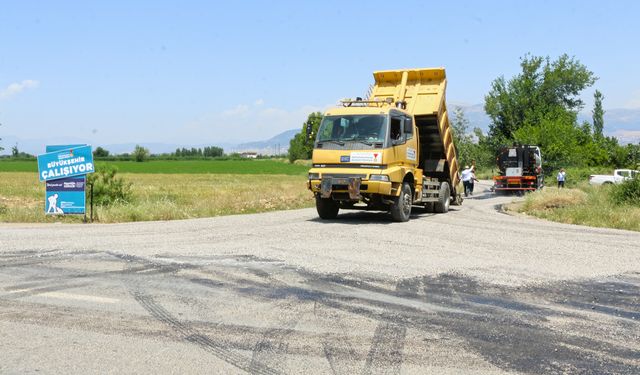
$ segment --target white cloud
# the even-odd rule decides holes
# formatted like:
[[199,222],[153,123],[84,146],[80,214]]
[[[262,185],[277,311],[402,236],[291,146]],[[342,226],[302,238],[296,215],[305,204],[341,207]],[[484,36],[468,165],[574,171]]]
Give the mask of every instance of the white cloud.
[[254,104],[257,106],[262,106],[264,104],[264,100],[260,98],[261,99],[257,99]]
[[636,143],[640,142],[640,130],[620,129],[612,133],[613,136],[617,138],[620,142],[625,143]]
[[9,85],[4,89],[0,91],[0,100],[9,98],[13,96],[18,94],[27,89],[31,89],[39,87],[39,81],[35,80],[24,80],[18,83],[13,83]]
[[620,138],[640,138],[640,130],[633,130],[621,129],[614,132],[613,135]]
[[242,104],[244,105],[238,105],[234,108],[228,109],[222,112],[222,116],[224,117],[245,116],[250,112],[250,107],[247,105]]

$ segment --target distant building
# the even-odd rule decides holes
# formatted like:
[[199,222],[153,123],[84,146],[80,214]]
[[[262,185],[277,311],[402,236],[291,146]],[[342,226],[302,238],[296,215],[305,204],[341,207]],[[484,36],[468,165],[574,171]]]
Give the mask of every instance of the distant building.
[[244,152],[240,154],[241,157],[246,158],[250,158],[254,159],[257,158],[258,154],[255,152]]

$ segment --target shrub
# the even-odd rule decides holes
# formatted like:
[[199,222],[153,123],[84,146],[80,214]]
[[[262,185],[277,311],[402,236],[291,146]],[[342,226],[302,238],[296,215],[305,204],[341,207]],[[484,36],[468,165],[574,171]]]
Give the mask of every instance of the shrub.
[[[126,202],[130,200],[131,196],[131,183],[127,183],[121,177],[117,177],[117,167],[108,164],[97,166],[96,172],[87,176],[87,186],[93,185],[93,203],[99,205],[107,205],[118,202]],[[87,200],[89,200],[90,189],[87,189]]]
[[629,204],[636,205],[640,206],[640,177],[636,176],[635,178],[625,181],[618,185],[613,186],[611,190],[611,197],[615,204]]

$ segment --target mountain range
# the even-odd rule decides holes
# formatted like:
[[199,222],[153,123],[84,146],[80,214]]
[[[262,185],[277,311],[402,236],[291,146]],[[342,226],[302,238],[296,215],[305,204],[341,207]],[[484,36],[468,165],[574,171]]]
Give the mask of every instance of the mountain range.
[[222,147],[226,153],[239,152],[255,152],[266,155],[282,154],[288,151],[290,140],[301,130],[297,129],[291,129],[276,135],[269,139],[236,144],[234,143],[216,142],[197,144],[180,144],[170,143],[148,142],[105,144],[96,144],[80,138],[66,137],[65,138],[55,137],[44,139],[24,139],[13,136],[3,136],[0,145],[5,148],[0,155],[6,155],[11,153],[11,147],[17,144],[19,151],[35,155],[43,153],[47,144],[91,144],[94,148],[99,146],[107,150],[112,154],[131,153],[137,144],[148,149],[154,154],[169,153],[175,152],[176,148],[203,148],[209,146],[213,146]]

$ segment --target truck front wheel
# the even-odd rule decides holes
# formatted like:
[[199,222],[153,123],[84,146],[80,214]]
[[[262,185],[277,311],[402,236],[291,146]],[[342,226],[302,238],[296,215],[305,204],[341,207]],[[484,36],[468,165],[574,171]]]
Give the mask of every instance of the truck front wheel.
[[412,190],[409,184],[405,182],[403,183],[401,193],[399,197],[394,198],[394,202],[391,207],[391,215],[394,221],[401,222],[405,222],[409,220],[411,212],[412,203]]
[[443,182],[440,187],[438,200],[434,206],[435,212],[440,213],[445,213],[449,211],[450,201],[451,197],[450,196],[450,191],[448,182]]
[[330,198],[322,198],[318,195],[316,195],[316,206],[318,214],[322,219],[327,220],[334,219],[338,216],[339,206],[337,202]]

